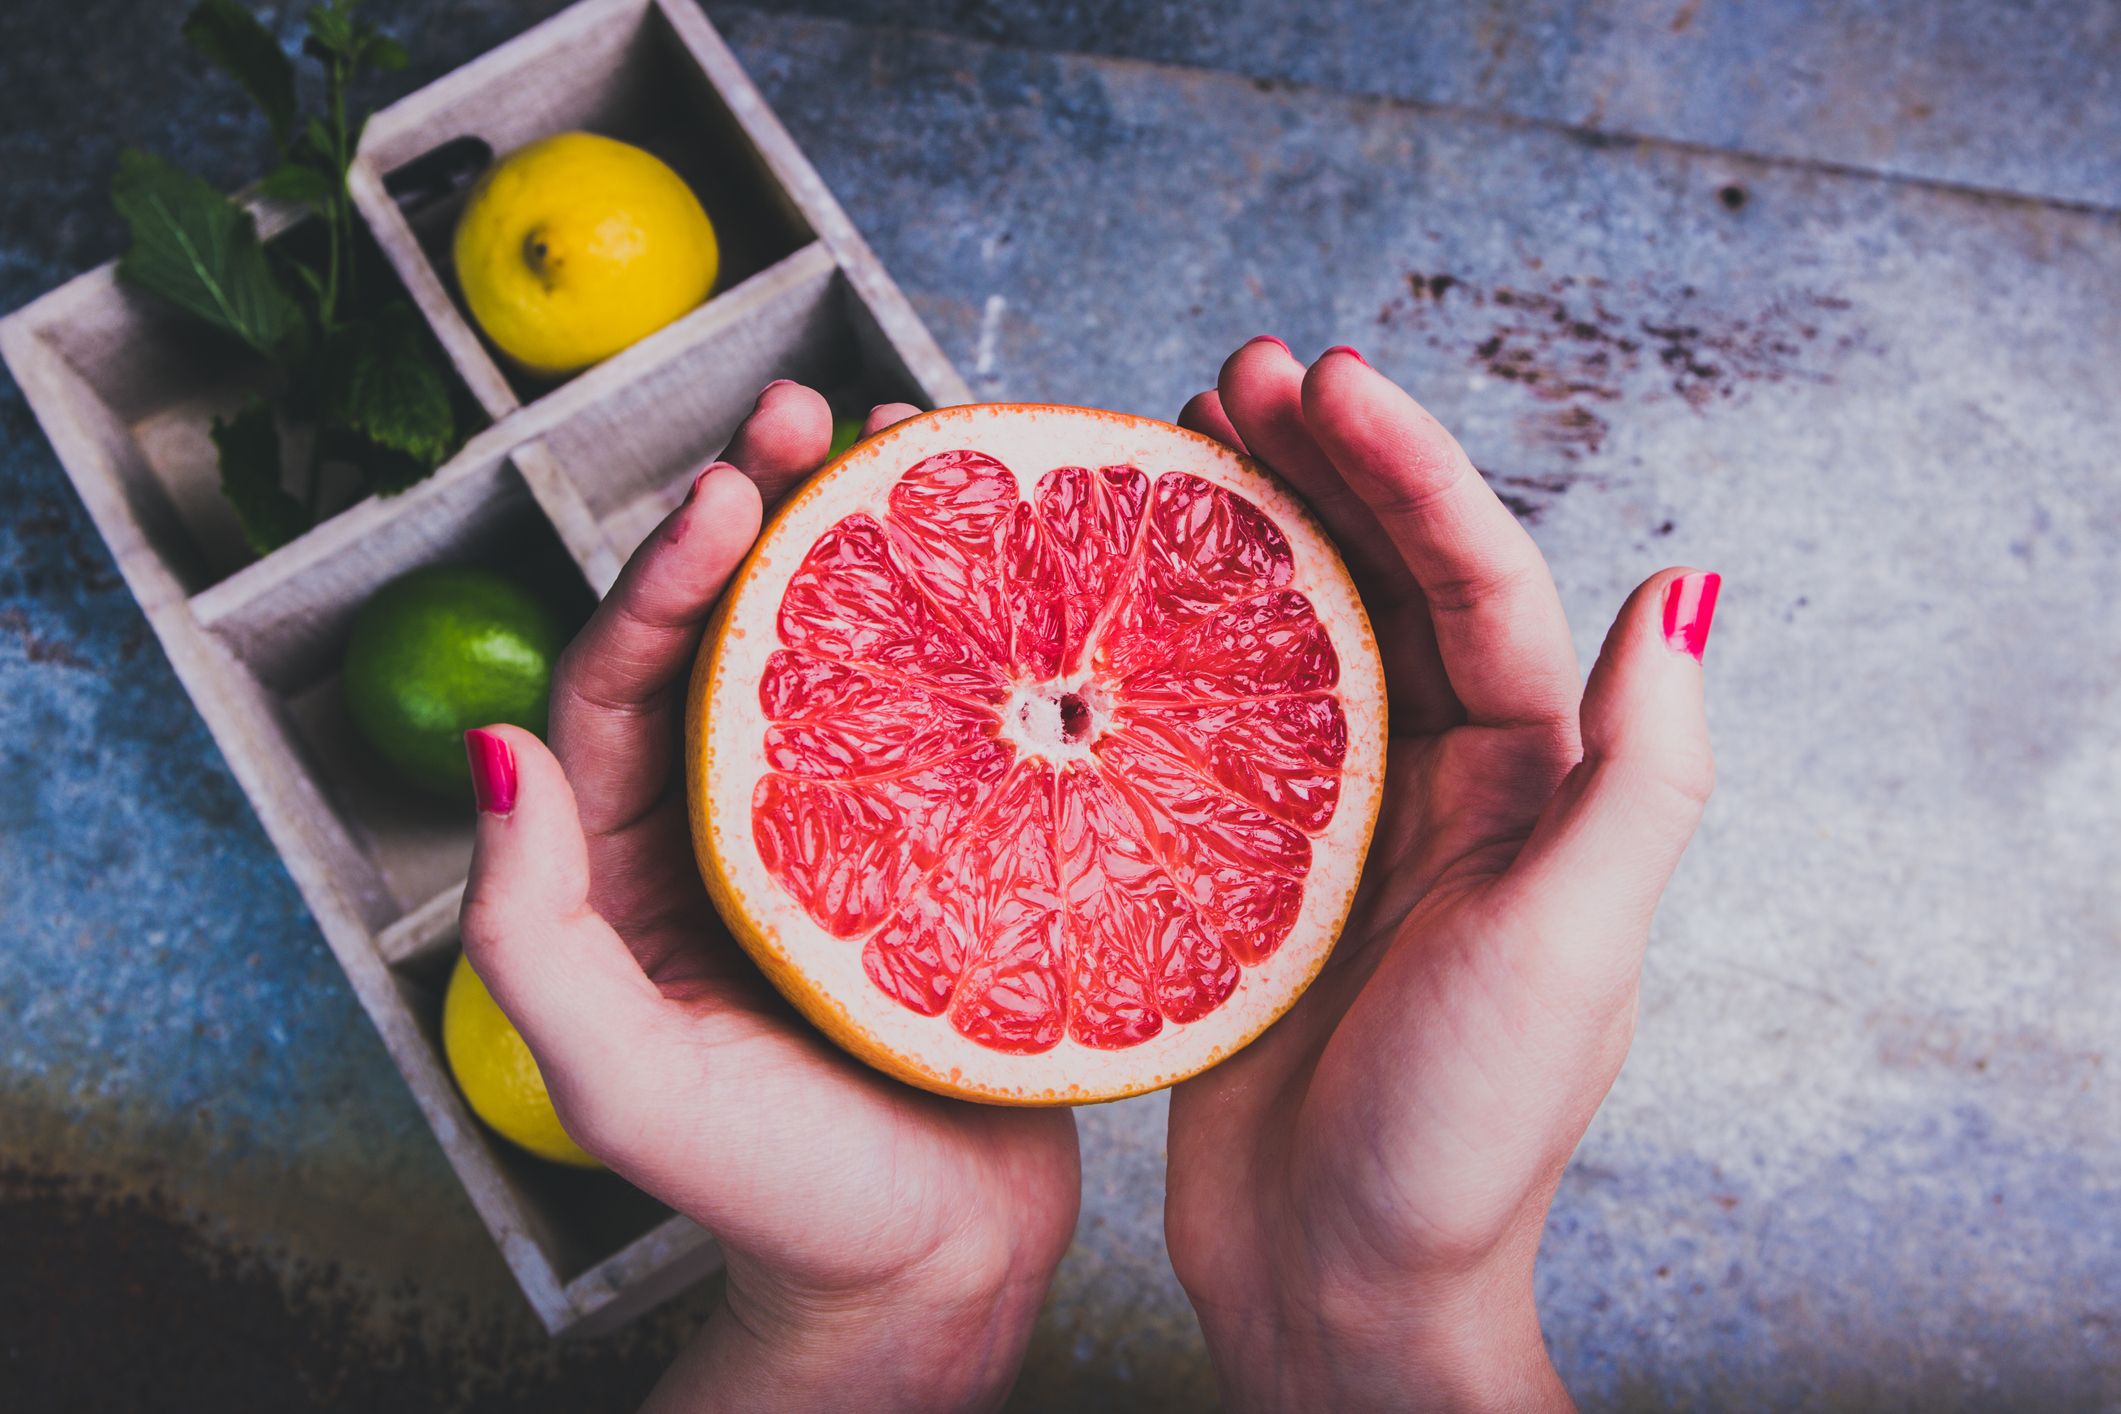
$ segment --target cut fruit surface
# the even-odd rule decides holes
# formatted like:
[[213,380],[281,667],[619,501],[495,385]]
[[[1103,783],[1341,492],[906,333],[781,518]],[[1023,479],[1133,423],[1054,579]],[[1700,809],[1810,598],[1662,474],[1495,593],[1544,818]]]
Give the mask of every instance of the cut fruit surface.
[[710,893],[737,938],[806,1017],[855,1055],[916,1085],[967,1098],[1034,1105],[1107,1099],[1169,1085],[1236,1051],[1291,1005],[1331,952],[1361,871],[1383,776],[1385,697],[1376,648],[1355,589],[1329,541],[1289,491],[1261,466],[1204,437],[1147,419],[1074,408],[980,404],[917,416],[861,443],[794,493],[772,518],[709,630],[691,686],[687,771],[695,845]]

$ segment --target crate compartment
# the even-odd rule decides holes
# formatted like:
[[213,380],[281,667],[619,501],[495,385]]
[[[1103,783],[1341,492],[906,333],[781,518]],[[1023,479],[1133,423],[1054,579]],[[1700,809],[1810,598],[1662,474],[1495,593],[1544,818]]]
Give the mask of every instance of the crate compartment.
[[352,853],[341,865],[361,878],[368,928],[380,930],[460,884],[470,857],[470,801],[441,798],[397,779],[355,730],[344,707],[339,671],[354,619],[375,591],[406,572],[430,565],[476,565],[498,571],[546,602],[570,634],[593,608],[593,598],[574,561],[505,457],[490,453],[370,510],[343,534],[323,540],[299,565],[282,559],[258,565],[197,597],[191,606],[199,622],[225,645],[272,701],[289,749],[323,797]]
[[[651,1234],[678,1215],[609,1171],[579,1169],[542,1160],[517,1148],[471,1116],[466,1133],[523,1210],[525,1228],[561,1285],[577,1279],[611,1255]],[[460,949],[453,918],[422,950],[392,968],[397,991],[424,1040],[447,1071],[440,1027],[446,986]]]
[[[567,480],[613,553],[621,561],[680,500],[693,475],[724,448],[768,381],[787,377],[822,390],[840,415],[864,416],[873,405],[896,400],[927,406],[929,397],[884,341],[841,270],[816,247],[817,258],[797,257],[770,273],[752,298],[730,306],[713,326],[671,349],[653,368],[542,427],[537,441],[518,453],[544,457]],[[760,486],[769,507],[791,488],[779,484]]]
[[[218,453],[209,436],[215,417],[228,418],[273,385],[274,371],[262,359],[162,302],[123,283],[107,266],[67,285],[12,321],[9,356],[20,376],[39,383],[41,393],[67,409],[81,457],[96,464],[155,559],[188,594],[203,590],[261,558],[246,543],[235,515],[221,491]],[[324,525],[344,512],[356,488],[351,473],[332,467],[325,472]],[[277,240],[298,238],[301,230],[280,235],[269,212],[259,226]],[[467,395],[459,417],[478,415]],[[388,280],[390,272],[377,260],[374,275]]]
[[441,336],[494,416],[534,400],[556,384],[515,367],[479,333],[455,279],[450,244],[466,191],[459,186],[421,204],[407,192],[408,210],[390,193],[433,184],[402,180],[447,150],[482,143],[497,159],[553,133],[579,129],[627,141],[660,157],[688,183],[715,224],[721,265],[713,295],[690,319],[815,238],[808,219],[785,191],[664,7],[653,0],[591,0],[474,62],[373,119],[363,138],[354,180],[355,197],[407,283],[444,301],[429,311]]

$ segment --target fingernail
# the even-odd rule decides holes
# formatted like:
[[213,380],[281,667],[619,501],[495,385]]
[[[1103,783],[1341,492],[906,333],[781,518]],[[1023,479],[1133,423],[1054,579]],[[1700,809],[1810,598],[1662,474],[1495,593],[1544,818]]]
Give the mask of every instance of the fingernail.
[[1290,353],[1289,347],[1285,341],[1276,336],[1269,334],[1260,334],[1247,341],[1248,345],[1264,342],[1273,344],[1282,350],[1285,354]]
[[475,801],[480,812],[506,816],[512,812],[516,800],[517,784],[516,763],[508,743],[496,734],[480,729],[465,732],[465,746],[471,772]]
[[726,468],[734,471],[733,465],[724,461],[717,461],[709,465],[697,474],[685,499],[687,503],[696,498],[706,481],[718,471]]
[[1684,652],[1699,662],[1703,657],[1711,628],[1721,580],[1721,575],[1714,572],[1692,572],[1671,581],[1666,588],[1663,609],[1663,630],[1668,647],[1675,652]]
[[781,386],[792,386],[795,380],[784,378],[771,381],[762,388],[760,396],[763,397],[765,393]]
[[1344,345],[1338,345],[1327,349],[1321,357],[1326,357],[1335,354],[1346,354],[1368,368],[1367,360],[1353,347]]

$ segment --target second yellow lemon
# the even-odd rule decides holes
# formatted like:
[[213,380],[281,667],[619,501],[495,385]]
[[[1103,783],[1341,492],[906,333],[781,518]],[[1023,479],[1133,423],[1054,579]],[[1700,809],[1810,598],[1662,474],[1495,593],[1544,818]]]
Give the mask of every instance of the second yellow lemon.
[[478,180],[455,229],[454,258],[460,286],[479,326],[504,353],[531,372],[551,376],[569,374],[609,356],[683,315],[707,298],[719,269],[719,250],[714,228],[693,192],[670,167],[643,149],[593,134],[571,131],[543,139],[507,156]]
[[577,1167],[602,1167],[567,1134],[558,1118],[537,1064],[522,1036],[503,1013],[478,975],[460,954],[445,993],[443,1024],[444,1050],[454,1076],[472,1110],[502,1136],[542,1158]]

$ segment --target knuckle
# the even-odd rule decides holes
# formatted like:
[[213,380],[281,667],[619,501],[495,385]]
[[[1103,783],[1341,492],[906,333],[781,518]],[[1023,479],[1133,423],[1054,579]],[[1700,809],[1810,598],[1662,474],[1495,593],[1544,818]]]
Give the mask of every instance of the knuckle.
[[587,633],[578,633],[563,649],[554,663],[550,691],[551,696],[555,701],[574,692],[582,675],[585,656],[593,650],[585,644]]
[[630,1168],[637,1146],[633,1138],[637,1127],[614,1107],[608,1096],[584,1094],[580,1085],[565,1084],[554,1087],[555,1110],[567,1135],[583,1149],[614,1170]]
[[460,944],[476,966],[482,958],[491,956],[501,947],[508,933],[509,921],[505,907],[495,898],[485,894],[467,894],[459,915]]
[[1485,604],[1511,601],[1535,586],[1543,567],[1513,556],[1508,558],[1471,567],[1461,573],[1435,576],[1421,580],[1421,588],[1432,612],[1449,615],[1468,613]]
[[1654,769],[1654,776],[1660,785],[1698,813],[1710,799],[1716,783],[1716,767],[1713,754],[1705,740],[1687,739],[1664,744]]

